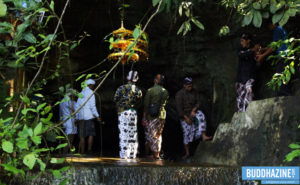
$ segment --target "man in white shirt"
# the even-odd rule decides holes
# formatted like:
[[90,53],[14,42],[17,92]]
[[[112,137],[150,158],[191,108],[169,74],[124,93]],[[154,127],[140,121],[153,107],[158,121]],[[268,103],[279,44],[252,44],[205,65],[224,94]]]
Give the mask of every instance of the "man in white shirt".
[[94,84],[95,86],[95,81],[89,78],[86,82],[87,87],[86,87],[80,92],[83,96],[83,98],[78,98],[77,103],[77,110],[92,94],[92,96],[87,102],[79,111],[77,117],[78,115],[79,125],[80,145],[80,153],[85,153],[85,138],[88,137],[88,153],[91,153],[92,149],[93,141],[93,137],[96,136],[94,120],[96,118],[98,122],[101,122],[96,106],[95,95],[93,94]]
[[[59,105],[59,110],[60,120],[63,121],[70,117],[70,116],[75,110],[76,103],[74,100],[73,89],[70,89]],[[72,147],[74,139],[74,135],[77,134],[77,128],[75,124],[75,116],[72,117],[63,123],[63,127],[65,128],[65,132],[67,135],[70,142],[71,146]],[[67,153],[69,148],[70,147],[65,147],[64,149],[64,153]]]

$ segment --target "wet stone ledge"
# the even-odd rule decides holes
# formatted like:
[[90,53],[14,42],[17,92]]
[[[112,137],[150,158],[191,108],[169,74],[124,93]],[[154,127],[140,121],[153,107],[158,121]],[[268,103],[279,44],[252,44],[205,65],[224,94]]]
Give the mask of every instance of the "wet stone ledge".
[[[63,179],[68,177],[69,181],[67,184],[85,185],[255,185],[259,183],[252,181],[242,181],[241,176],[241,167],[222,167],[184,166],[180,165],[158,166],[143,166],[138,165],[132,166],[125,164],[114,165],[90,164],[75,164],[70,169],[70,170],[63,174]],[[57,179],[50,173],[46,173],[33,180],[23,182],[19,180],[15,179],[11,181],[11,185],[21,184],[24,185],[60,185],[61,180]]]

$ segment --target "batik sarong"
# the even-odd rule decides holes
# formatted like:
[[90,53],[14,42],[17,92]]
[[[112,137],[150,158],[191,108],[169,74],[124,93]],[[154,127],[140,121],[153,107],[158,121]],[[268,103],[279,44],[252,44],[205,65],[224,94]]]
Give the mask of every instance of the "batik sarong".
[[186,123],[186,121],[185,120],[181,120],[181,127],[182,125],[184,144],[186,145],[191,142],[195,140],[200,138],[202,134],[202,132],[205,132],[206,130],[206,123],[205,116],[202,111],[198,110],[194,119],[191,124]]
[[136,158],[137,151],[138,147],[137,132],[137,114],[135,110],[131,109],[130,110],[126,110],[120,113],[118,117],[119,121],[119,126],[118,124],[119,129],[120,149],[120,158],[125,159],[131,159]]
[[239,112],[245,112],[246,109],[250,101],[254,100],[253,99],[254,93],[253,95],[253,90],[251,90],[254,83],[254,79],[250,79],[244,84],[240,83],[236,83],[237,102],[238,113]]
[[146,139],[146,145],[147,143],[151,150],[151,151],[156,152],[160,152],[161,150],[162,137],[162,133],[165,122],[165,120],[164,119],[160,119],[156,118],[157,119],[150,120],[148,124],[148,126],[146,126],[146,131],[145,135]]

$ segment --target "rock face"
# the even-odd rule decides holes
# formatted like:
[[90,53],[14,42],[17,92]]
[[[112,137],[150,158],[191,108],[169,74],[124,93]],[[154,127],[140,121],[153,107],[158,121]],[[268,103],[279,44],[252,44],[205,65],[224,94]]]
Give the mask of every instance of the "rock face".
[[273,98],[257,101],[252,101],[245,112],[241,113],[235,113],[232,119],[231,123],[226,123],[220,124],[214,136],[213,142],[202,142],[199,144],[193,160],[198,162],[222,165],[281,165],[299,165],[300,159],[295,159],[290,163],[284,163],[285,155],[292,150],[288,147],[289,144],[300,140],[300,129],[297,129],[300,122],[300,100],[299,96],[290,97],[285,97]]

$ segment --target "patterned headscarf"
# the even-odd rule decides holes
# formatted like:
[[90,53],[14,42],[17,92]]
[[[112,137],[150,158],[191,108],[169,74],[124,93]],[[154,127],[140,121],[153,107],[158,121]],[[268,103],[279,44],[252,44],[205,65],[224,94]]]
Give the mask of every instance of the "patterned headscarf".
[[187,85],[192,84],[192,78],[190,77],[185,77],[184,80],[184,85]]

